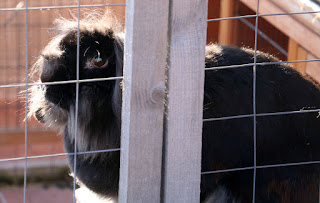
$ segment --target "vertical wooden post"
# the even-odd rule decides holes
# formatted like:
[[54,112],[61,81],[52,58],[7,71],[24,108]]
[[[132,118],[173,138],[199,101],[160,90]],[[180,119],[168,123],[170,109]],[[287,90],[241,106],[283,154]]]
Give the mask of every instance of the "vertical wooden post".
[[298,44],[291,38],[289,38],[288,51],[288,56],[287,60],[290,61],[295,61],[297,57],[298,48]]
[[[215,21],[213,22],[208,22],[207,29],[207,44],[210,43],[214,43],[218,42],[219,36],[219,31],[218,33],[220,21]],[[216,1],[209,1],[208,4],[208,19],[215,19],[220,17],[220,0]]]
[[165,79],[165,72],[167,52],[168,16],[169,0],[127,0],[126,9],[126,22],[125,55],[123,91],[121,150],[120,185],[119,190],[119,202],[160,202],[161,174],[162,152],[163,126],[164,97]]
[[202,121],[204,82],[205,54],[207,19],[207,0],[173,0],[170,5],[169,26],[169,47],[168,70],[167,99],[165,123],[165,131],[163,175],[163,197],[162,202],[170,203],[181,202],[199,202],[200,196],[201,161]]
[[[223,20],[219,22],[219,44],[224,45],[230,45],[233,43],[234,33],[234,27],[235,25],[234,20]],[[220,18],[232,17],[234,16],[235,4],[234,0],[221,0],[220,5]]]
[[[310,77],[316,82],[319,84],[320,84],[320,71],[319,66],[320,68],[320,62],[318,61],[314,62],[308,62],[306,65],[306,74]],[[309,53],[308,52],[307,60],[311,60],[318,59],[320,58],[319,56],[315,56]]]
[[[308,56],[308,54],[306,50],[302,47],[294,40],[291,38],[289,38],[288,53],[288,61],[305,60],[307,60]],[[293,63],[292,66],[303,75],[306,75],[306,63]]]

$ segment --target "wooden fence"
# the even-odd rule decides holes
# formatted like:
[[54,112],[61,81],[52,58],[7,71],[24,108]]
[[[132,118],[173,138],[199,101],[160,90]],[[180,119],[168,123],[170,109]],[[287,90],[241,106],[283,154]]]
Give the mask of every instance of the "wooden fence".
[[178,0],[172,1],[166,0],[162,1],[154,0],[128,0],[126,6],[126,29],[123,102],[122,119],[121,154],[119,202],[200,202],[201,155],[202,117],[206,35],[207,21],[207,0]]

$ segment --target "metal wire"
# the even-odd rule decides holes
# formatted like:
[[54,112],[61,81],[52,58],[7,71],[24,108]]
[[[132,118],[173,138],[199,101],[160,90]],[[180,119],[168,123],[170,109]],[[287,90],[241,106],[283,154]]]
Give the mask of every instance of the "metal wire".
[[[80,0],[78,0],[78,15],[77,24],[78,22],[77,29],[77,54],[76,59],[77,57],[76,67],[77,71],[76,72],[76,81],[77,79],[76,86],[76,91],[75,110],[75,125],[74,134],[75,132],[74,141],[74,165],[73,169],[74,177],[78,177],[76,176],[77,168],[76,166],[77,162],[77,146],[78,126],[78,113],[79,93],[79,79],[80,53]],[[73,181],[73,203],[76,203],[75,191],[76,189],[76,178],[74,178]]]
[[[75,80],[61,81],[50,82],[46,82],[42,83],[43,82],[28,83],[28,87],[34,86],[37,85],[50,85],[69,84],[79,82],[79,83],[90,82],[106,81],[110,80],[114,80],[123,79],[123,76],[118,76],[116,77],[101,78],[85,79],[79,79],[79,81]],[[286,61],[268,62],[264,62],[256,63],[257,66],[269,65],[284,64],[297,63],[320,62],[320,59],[313,59],[309,60],[304,60]],[[252,63],[251,63],[246,64],[233,65],[225,66],[221,66],[217,67],[205,68],[205,71],[215,70],[228,69],[246,67],[253,66],[256,64]],[[24,87],[26,86],[23,82],[23,84],[0,85],[0,88],[7,88],[20,87]]]
[[[318,112],[320,115],[320,109],[312,109],[310,110],[306,110],[288,111],[280,112],[262,113],[256,113],[256,117],[277,116],[280,115],[282,115],[298,114],[303,113],[311,113]],[[204,122],[216,121],[225,120],[235,119],[246,118],[252,117],[255,115],[253,114],[248,114],[244,115],[240,115],[230,116],[223,117],[211,118],[203,119]]]
[[[79,6],[77,5],[70,5],[66,6],[53,6],[35,7],[17,8],[0,8],[0,11],[17,11],[34,10],[42,10],[59,9],[66,9],[79,8]],[[103,4],[99,4],[101,5],[80,5],[80,8],[88,8],[105,7],[123,6],[127,5],[125,4],[107,4],[109,5]]]
[[[26,60],[25,64],[26,74],[26,83],[22,84],[0,85],[0,88],[25,87],[27,92],[29,87],[37,85],[48,85],[71,84],[76,84],[76,104],[75,109],[76,113],[75,122],[75,146],[74,153],[64,153],[44,155],[34,156],[27,156],[27,149],[28,123],[26,118],[25,125],[25,156],[21,157],[5,159],[0,159],[1,162],[25,160],[24,171],[24,203],[26,202],[27,167],[27,160],[62,156],[74,156],[74,174],[76,177],[76,165],[77,155],[82,154],[99,153],[120,151],[120,148],[81,152],[77,152],[76,148],[77,142],[78,109],[79,91],[79,84],[85,82],[93,82],[114,80],[123,79],[123,77],[97,78],[79,80],[79,42],[80,9],[83,8],[104,7],[119,6],[124,6],[127,4],[117,4],[107,5],[103,4],[99,5],[81,5],[79,0],[78,1],[78,5],[60,6],[32,7],[28,7],[28,0],[25,1],[25,8],[1,8],[0,11],[25,11],[25,22],[26,26],[25,43],[25,56]],[[72,9],[71,8],[78,9],[78,19],[77,42],[77,76],[76,80],[62,81],[42,83],[28,83],[28,12],[30,10],[67,9]],[[256,18],[256,24],[254,27],[250,26],[249,27],[255,30],[255,34],[254,63],[246,64],[206,68],[205,71],[253,66],[253,114],[228,116],[224,117],[203,119],[204,122],[207,122],[223,120],[247,118],[253,118],[254,130],[254,161],[253,166],[247,167],[227,169],[223,170],[207,171],[200,173],[203,175],[246,170],[253,170],[253,203],[255,202],[255,195],[256,173],[257,169],[293,166],[316,164],[320,164],[320,161],[316,161],[292,163],[265,165],[258,166],[256,158],[257,145],[256,144],[256,118],[259,117],[284,115],[306,113],[320,112],[320,109],[304,110],[297,110],[282,112],[260,113],[256,113],[256,74],[257,66],[294,63],[313,62],[319,62],[320,59],[288,61],[268,62],[257,63],[257,36],[259,34],[266,39],[281,52],[286,55],[288,55],[286,51],[274,42],[260,30],[258,28],[259,17],[287,15],[315,14],[320,13],[320,11],[299,12],[285,13],[259,14],[259,0],[257,0],[257,13],[253,15],[238,16],[223,18],[209,19],[208,22],[238,19],[247,24],[248,24],[247,18]],[[26,92],[25,116],[27,119],[28,104],[27,106],[28,96]],[[73,202],[75,202],[75,193],[76,183],[74,179],[73,186]]]
[[251,170],[255,168],[257,169],[274,168],[279,167],[296,166],[307,165],[316,164],[320,164],[320,161],[310,161],[306,162],[297,162],[293,163],[277,164],[264,165],[258,166],[245,167],[237,168],[226,169],[222,170],[218,170],[202,172],[201,175],[205,175],[221,173],[232,172],[236,171],[240,171]]
[[[80,82],[78,83],[93,82],[106,81],[122,79],[124,78],[122,76],[118,76],[116,77],[100,78],[86,79],[82,79],[78,81],[76,80],[61,81],[49,82],[44,82],[28,83],[27,86],[29,87],[39,85],[55,85],[66,84],[70,84]],[[0,85],[0,88],[5,88],[20,87],[24,87],[27,85],[25,84],[14,84],[10,85]]]
[[[78,0],[78,6],[60,6],[38,7],[28,7],[28,1],[25,2],[26,6],[25,8],[5,8],[0,9],[0,11],[25,11],[25,73],[26,82],[19,84],[1,85],[0,88],[25,87],[26,92],[25,97],[25,148],[24,157],[11,158],[7,159],[0,159],[0,163],[3,162],[24,160],[24,172],[23,195],[23,202],[26,203],[27,194],[26,196],[27,188],[27,160],[32,159],[46,158],[53,157],[64,156],[68,155],[70,156],[74,156],[74,174],[76,177],[77,154],[83,154],[100,153],[107,152],[120,151],[120,148],[111,149],[103,150],[98,150],[82,152],[77,152],[77,139],[78,111],[79,89],[79,84],[86,82],[92,82],[107,81],[123,79],[123,76],[104,78],[85,79],[81,80],[79,78],[79,60],[80,32],[79,28],[80,20],[80,8],[106,7],[111,6],[125,6],[125,4],[101,5],[80,5],[80,0]],[[77,42],[77,76],[76,80],[62,81],[53,82],[47,83],[28,83],[28,57],[29,59],[28,50],[28,46],[29,42],[28,39],[29,21],[28,14],[29,10],[36,10],[59,9],[67,9],[70,8],[78,8],[78,19]],[[75,119],[75,147],[73,153],[66,153],[54,154],[35,156],[28,156],[28,121],[27,117],[28,107],[28,88],[35,85],[52,85],[67,84],[71,84],[76,83],[76,101],[75,112],[76,110]],[[76,179],[74,179],[73,186],[73,202],[76,202],[75,194],[76,184]]]
[[256,116],[256,77],[257,57],[257,46],[258,32],[259,12],[259,0],[257,0],[256,16],[255,29],[255,36],[254,57],[253,76],[253,125],[254,145],[254,162],[253,181],[253,203],[255,203],[256,185],[256,179],[257,153],[256,154],[257,148],[257,143]]
[[[259,35],[260,36],[266,40],[273,46],[277,49],[283,54],[286,56],[288,56],[288,52],[286,51],[279,45],[273,40],[269,37],[263,32],[259,29],[257,30]],[[255,30],[255,25],[254,25],[244,18],[243,18],[239,19],[239,20],[250,28],[250,29]]]
[[[256,69],[258,65],[269,65],[282,64],[293,63],[312,62],[316,62],[320,61],[320,59],[310,60],[289,61],[269,62],[257,63],[257,40],[258,34],[269,42],[273,46],[286,56],[288,56],[287,52],[275,42],[260,30],[258,28],[259,17],[273,16],[288,15],[292,15],[309,14],[320,13],[320,11],[304,12],[285,13],[269,14],[259,14],[259,0],[257,2],[256,15],[252,15],[238,16],[223,18],[209,19],[208,22],[212,22],[216,21],[237,19],[246,24],[250,28],[255,31],[254,48],[254,63],[237,65],[207,68],[205,69],[206,71],[227,69],[232,68],[253,67],[253,114],[242,115],[238,115],[215,118],[211,118],[203,119],[204,122],[216,121],[234,119],[248,118],[252,117],[253,121],[254,151],[253,166],[248,167],[234,168],[222,170],[208,171],[203,172],[200,174],[204,175],[220,173],[229,172],[248,170],[253,170],[253,197],[252,202],[255,203],[256,189],[256,171],[257,169],[278,167],[293,166],[313,164],[319,164],[320,161],[314,161],[293,163],[289,163],[268,165],[257,166],[257,145],[256,118],[259,117],[271,116],[284,115],[304,113],[312,113],[317,112],[320,116],[320,109],[305,110],[295,111],[280,112],[266,113],[256,113]],[[250,23],[246,18],[252,18],[255,17],[255,26]],[[319,191],[319,197],[320,195],[320,189]]]
[[[320,59],[313,59],[309,60],[302,60],[290,61],[286,61],[268,62],[264,62],[256,63],[257,66],[270,65],[282,64],[299,63],[316,62],[320,62]],[[244,67],[253,66],[256,64],[252,63],[250,63],[246,64],[233,65],[227,66],[221,66],[217,67],[205,68],[206,71],[215,70],[226,69],[239,68]]]
[[248,15],[238,16],[228,17],[222,18],[208,19],[207,22],[212,22],[216,21],[229,20],[248,18],[254,18],[258,16],[261,17],[275,16],[288,15],[294,15],[311,14],[315,14],[320,13],[320,11],[308,11],[304,12],[295,12],[281,13],[265,14]]
[[[57,154],[52,154],[44,155],[32,156],[22,157],[12,158],[4,159],[0,159],[0,163],[3,162],[13,161],[17,161],[27,159],[31,159],[48,158],[62,156],[70,156],[76,154],[74,153],[59,153]],[[100,153],[111,152],[120,151],[120,148],[112,148],[114,149],[98,150],[89,151],[81,152],[77,152],[78,155],[90,154],[95,153]]]
[[28,87],[28,23],[28,0],[26,0],[25,3],[26,3],[25,12],[25,54],[25,72],[26,81],[25,85],[26,93],[25,97],[26,101],[25,106],[25,121],[26,119],[25,126],[25,154],[24,173],[24,188],[23,199],[24,203],[26,202],[26,194],[27,176],[27,158],[26,160],[27,155],[27,151],[28,143],[27,145],[28,129],[28,123],[27,119],[28,109],[28,91],[27,93]]

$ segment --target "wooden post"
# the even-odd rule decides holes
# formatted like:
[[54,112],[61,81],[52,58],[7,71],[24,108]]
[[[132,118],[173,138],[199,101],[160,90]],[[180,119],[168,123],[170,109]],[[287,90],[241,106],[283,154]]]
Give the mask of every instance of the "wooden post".
[[[308,56],[308,52],[295,41],[291,38],[289,38],[288,53],[288,61],[305,60],[307,60]],[[300,63],[295,63],[291,64],[293,67],[303,75],[306,75],[306,63],[304,62]]]
[[[216,21],[212,22],[208,22],[207,29],[207,44],[210,43],[214,43],[218,42],[219,38],[219,34],[218,30],[219,30],[220,21]],[[220,17],[220,0],[218,1],[209,1],[208,4],[208,19],[215,19]]]
[[[234,32],[235,24],[235,20],[223,20],[219,22],[219,44],[224,45],[229,45],[233,44],[234,40],[233,42],[235,31]],[[232,17],[234,16],[235,4],[234,0],[221,0],[220,7],[220,18]]]
[[[320,84],[320,71],[319,66],[320,68],[320,62],[318,61],[314,61],[316,62],[308,62],[306,65],[306,74],[310,77],[316,82],[319,84]],[[320,57],[317,57],[311,54],[308,54],[307,59],[308,60],[320,59],[318,58]]]
[[169,44],[167,100],[165,119],[165,132],[163,172],[163,197],[162,202],[170,203],[183,202],[200,202],[201,155],[203,98],[204,88],[205,50],[206,39],[207,17],[207,0],[175,0],[171,2],[169,21]]
[[164,97],[165,79],[165,72],[167,52],[168,16],[169,0],[127,0],[126,7],[126,29],[124,67],[123,94],[122,117],[121,154],[120,180],[119,195],[119,202],[160,202],[161,174],[162,152],[163,126]]

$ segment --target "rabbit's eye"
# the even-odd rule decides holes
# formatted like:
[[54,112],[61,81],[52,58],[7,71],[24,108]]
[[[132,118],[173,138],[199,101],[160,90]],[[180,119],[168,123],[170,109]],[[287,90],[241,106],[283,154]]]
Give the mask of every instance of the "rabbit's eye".
[[99,55],[94,57],[91,59],[91,66],[94,67],[99,68],[103,68],[107,66],[108,62],[108,60],[103,58],[102,59]]

